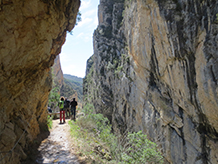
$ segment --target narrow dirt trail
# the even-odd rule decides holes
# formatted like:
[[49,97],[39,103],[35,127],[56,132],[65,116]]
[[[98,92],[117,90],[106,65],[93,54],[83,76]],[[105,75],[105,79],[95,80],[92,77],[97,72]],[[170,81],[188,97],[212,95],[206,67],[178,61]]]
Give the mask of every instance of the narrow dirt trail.
[[66,119],[66,123],[62,124],[59,124],[59,119],[55,120],[53,120],[53,126],[50,132],[50,134],[48,138],[41,142],[40,146],[39,146],[38,150],[40,153],[36,161],[37,164],[79,164],[79,163],[76,157],[73,153],[72,140],[70,136],[70,127],[68,123],[69,119]]

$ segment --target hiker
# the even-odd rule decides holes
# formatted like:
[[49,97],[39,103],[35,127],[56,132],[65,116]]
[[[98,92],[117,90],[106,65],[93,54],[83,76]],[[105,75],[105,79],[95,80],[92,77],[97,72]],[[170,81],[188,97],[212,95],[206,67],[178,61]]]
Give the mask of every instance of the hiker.
[[60,99],[59,103],[58,101],[58,106],[60,109],[60,125],[62,122],[62,114],[63,116],[63,123],[65,123],[65,117],[64,104],[64,100],[65,100],[63,96],[61,96]]
[[50,106],[48,106],[47,109],[49,113],[52,113],[52,110]]
[[66,113],[66,117],[70,117],[70,108],[69,110],[70,106],[70,102],[67,98],[66,96],[65,98],[64,105],[64,109]]
[[71,107],[71,111],[73,119],[75,120],[76,116],[75,118],[76,115],[76,111],[77,101],[76,102],[74,97],[73,99],[74,100],[70,102]]

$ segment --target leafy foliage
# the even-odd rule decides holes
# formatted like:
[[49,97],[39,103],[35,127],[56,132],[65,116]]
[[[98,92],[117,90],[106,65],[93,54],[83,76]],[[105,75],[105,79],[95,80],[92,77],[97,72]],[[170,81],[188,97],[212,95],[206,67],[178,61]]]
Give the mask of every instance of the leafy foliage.
[[218,14],[217,12],[215,19],[215,23],[218,24]]
[[[78,11],[75,25],[77,25],[79,24],[77,23],[82,21],[81,15],[82,15],[80,11]],[[72,36],[73,34],[73,30],[69,32]]]
[[82,20],[81,15],[82,15],[80,11],[77,13],[76,24],[77,26],[79,21],[80,23]]
[[80,119],[76,122],[70,122],[71,130],[72,135],[77,138],[76,139],[79,146],[80,152],[80,153],[88,158],[89,163],[93,158],[100,163],[116,163],[116,161],[112,159],[112,155],[114,153],[110,150],[113,150],[112,147],[115,147],[117,142],[116,143],[116,138],[111,132],[111,125],[109,124],[109,120],[106,118],[101,114],[95,114],[93,105],[89,104],[87,104],[83,109],[84,114],[85,112],[85,117],[84,117]]
[[163,158],[157,150],[157,145],[149,140],[148,140],[146,135],[144,135],[141,131],[134,133],[129,133],[121,137],[119,137],[112,133],[112,128],[110,123],[108,119],[103,116],[102,114],[98,114],[94,113],[94,106],[91,104],[86,104],[82,111],[86,116],[81,118],[76,122],[71,122],[70,124],[73,137],[75,137],[78,143],[79,147],[80,154],[86,156],[88,161],[95,159],[95,161],[99,161],[96,163],[118,163],[129,164],[133,163],[136,164],[148,162],[150,163],[161,164],[163,163]]
[[53,121],[53,117],[47,116],[47,125],[49,129],[51,129],[53,124],[52,119]]
[[144,161],[161,164],[163,163],[163,158],[159,152],[157,150],[157,145],[146,138],[148,137],[141,132],[143,131],[138,131],[140,132],[130,133],[128,134],[126,140],[127,141],[124,146],[123,148],[122,157],[122,161],[127,164],[135,163],[136,164],[140,164],[146,162]]

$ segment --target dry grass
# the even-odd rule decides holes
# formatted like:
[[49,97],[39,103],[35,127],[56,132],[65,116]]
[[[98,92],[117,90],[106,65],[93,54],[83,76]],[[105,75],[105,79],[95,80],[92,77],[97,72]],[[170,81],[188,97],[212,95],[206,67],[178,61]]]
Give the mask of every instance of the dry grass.
[[73,138],[75,146],[75,151],[79,157],[80,161],[84,162],[85,163],[94,163],[98,164],[107,163],[117,163],[116,161],[112,160],[112,158],[110,152],[110,148],[108,144],[108,143],[102,141],[102,140],[94,122],[91,119],[83,118],[81,120],[80,118],[77,122],[71,121],[69,122],[71,129],[71,135]]

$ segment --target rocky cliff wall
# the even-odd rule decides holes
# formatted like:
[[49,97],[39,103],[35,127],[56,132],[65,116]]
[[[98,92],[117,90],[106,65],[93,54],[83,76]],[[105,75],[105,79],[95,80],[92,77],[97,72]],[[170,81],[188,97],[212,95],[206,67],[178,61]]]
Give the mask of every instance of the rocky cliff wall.
[[54,63],[54,65],[52,67],[52,72],[55,83],[56,84],[61,88],[62,84],[63,86],[64,81],[63,72],[61,68],[60,58],[59,55],[55,58]]
[[159,149],[163,154],[167,163],[172,163],[176,164],[185,163],[194,163],[198,164],[217,163],[218,145],[217,138],[218,140],[218,91],[217,87],[218,69],[217,57],[218,53],[217,48],[218,26],[217,22],[218,2],[214,0],[201,1],[183,0],[131,0],[133,1],[111,0],[107,1],[101,0],[99,7],[99,25],[94,34],[94,56],[88,61],[89,65],[84,83],[84,94],[87,102],[93,102],[96,108],[96,112],[104,113],[112,122],[114,130],[122,133],[126,130],[135,131],[141,130],[148,135],[150,139],[159,144]]
[[0,60],[0,111],[0,163],[19,163],[20,159],[24,159],[27,155],[23,151],[28,145],[40,132],[40,126],[45,125],[47,116],[47,105],[48,95],[51,88],[52,81],[51,77],[50,68],[53,65],[55,57],[60,53],[61,47],[65,40],[66,32],[71,31],[75,24],[77,14],[80,3],[80,0],[1,0],[0,3]]

